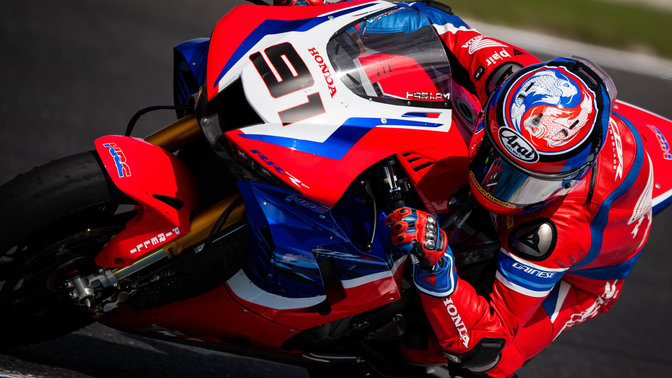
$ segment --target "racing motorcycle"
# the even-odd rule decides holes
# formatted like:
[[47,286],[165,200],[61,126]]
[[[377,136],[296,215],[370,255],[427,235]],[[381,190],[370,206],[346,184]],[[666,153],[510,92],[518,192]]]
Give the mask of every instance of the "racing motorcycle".
[[[5,225],[0,232],[0,345],[17,345],[57,337],[96,321],[123,331],[296,364],[320,371],[399,376],[418,373],[401,355],[404,348],[420,350],[427,346],[430,330],[410,278],[408,258],[388,253],[385,215],[403,205],[440,213],[442,225],[448,232],[459,274],[481,291],[491,287],[498,241],[487,215],[470,201],[467,182],[468,144],[482,104],[453,80],[442,43],[430,25],[404,35],[362,36],[367,24],[385,18],[398,9],[390,2],[363,0],[315,7],[270,7],[250,4],[237,7],[219,21],[210,37],[187,41],[175,47],[174,96],[178,121],[145,138],[131,137],[132,125],[147,108],[134,117],[125,135],[106,135],[94,141],[94,150],[60,159],[23,174],[0,187],[0,209]],[[661,174],[672,167],[668,137],[672,137],[672,122],[635,106],[619,101],[614,109],[640,131],[653,162],[656,185],[653,190],[654,214],[672,202],[672,179]]]

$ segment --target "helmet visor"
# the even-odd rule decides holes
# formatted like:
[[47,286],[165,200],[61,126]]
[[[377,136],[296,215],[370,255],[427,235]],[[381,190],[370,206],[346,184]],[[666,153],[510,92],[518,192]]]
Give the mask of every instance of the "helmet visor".
[[477,191],[490,205],[489,210],[499,213],[512,213],[527,209],[543,203],[553,197],[566,194],[568,188],[574,184],[574,180],[551,177],[543,178],[534,176],[517,168],[511,164],[499,153],[486,135],[472,160],[469,169],[470,180]]

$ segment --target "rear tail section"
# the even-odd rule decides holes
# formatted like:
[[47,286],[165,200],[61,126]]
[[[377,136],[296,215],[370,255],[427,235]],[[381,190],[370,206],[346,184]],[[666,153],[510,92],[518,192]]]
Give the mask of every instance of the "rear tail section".
[[656,114],[628,103],[618,101],[614,107],[614,111],[628,119],[636,128],[642,137],[643,143],[651,159],[654,170],[653,207],[653,211],[654,215],[668,206],[672,201],[672,156],[672,121]]

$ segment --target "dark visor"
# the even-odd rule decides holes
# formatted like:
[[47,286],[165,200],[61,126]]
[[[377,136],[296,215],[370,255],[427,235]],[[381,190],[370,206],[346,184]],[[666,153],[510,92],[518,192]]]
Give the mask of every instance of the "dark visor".
[[576,180],[565,180],[557,178],[544,178],[536,177],[519,169],[508,162],[496,149],[489,140],[489,136],[484,136],[482,143],[470,164],[470,179],[480,194],[496,205],[512,209],[521,209],[542,203],[554,196],[566,194],[569,187],[575,184]]

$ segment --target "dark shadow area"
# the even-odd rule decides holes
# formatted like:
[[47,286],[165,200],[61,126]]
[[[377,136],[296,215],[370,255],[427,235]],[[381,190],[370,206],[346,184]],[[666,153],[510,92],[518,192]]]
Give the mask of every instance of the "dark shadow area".
[[[303,368],[231,355],[221,352],[120,333],[107,327],[96,324],[80,331],[54,340],[28,346],[18,347],[3,351],[8,355],[30,363],[26,365],[30,370],[23,370],[23,374],[44,375],[49,377],[58,376],[73,376],[72,372],[94,377],[138,377],[149,378],[172,377],[267,377],[276,376],[297,377],[306,375]],[[30,364],[47,365],[51,368],[33,366]]]

